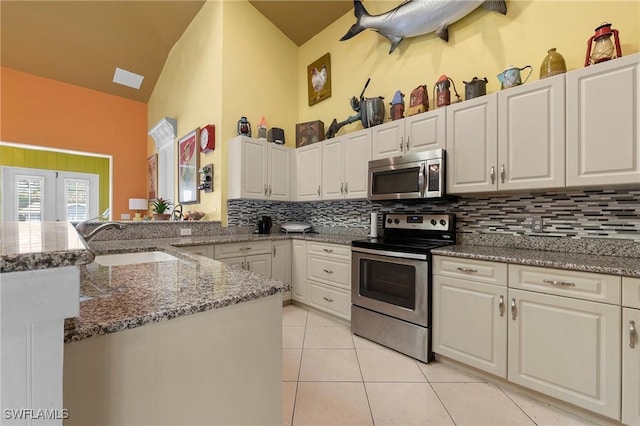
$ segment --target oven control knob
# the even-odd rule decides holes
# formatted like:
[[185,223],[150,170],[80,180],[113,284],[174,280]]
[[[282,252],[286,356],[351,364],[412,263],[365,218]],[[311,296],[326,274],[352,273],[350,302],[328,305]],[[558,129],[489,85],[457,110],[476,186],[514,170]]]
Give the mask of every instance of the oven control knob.
[[437,222],[435,219],[431,219],[430,223],[434,226],[438,223]]
[[391,224],[392,223],[392,219],[388,218],[390,219],[387,219],[387,223]]
[[395,224],[399,224],[400,223],[399,219],[395,219],[394,222]]
[[440,222],[441,225],[444,226],[448,223],[443,219],[441,219]]

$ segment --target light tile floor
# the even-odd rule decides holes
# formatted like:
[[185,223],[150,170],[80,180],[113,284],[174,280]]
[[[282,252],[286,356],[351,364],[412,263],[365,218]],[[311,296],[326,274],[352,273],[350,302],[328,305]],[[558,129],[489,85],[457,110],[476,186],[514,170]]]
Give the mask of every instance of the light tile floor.
[[519,425],[593,425],[593,423],[515,392],[504,389],[483,379],[438,362],[426,364],[351,334],[345,322],[292,305],[283,307],[283,421],[285,425]]

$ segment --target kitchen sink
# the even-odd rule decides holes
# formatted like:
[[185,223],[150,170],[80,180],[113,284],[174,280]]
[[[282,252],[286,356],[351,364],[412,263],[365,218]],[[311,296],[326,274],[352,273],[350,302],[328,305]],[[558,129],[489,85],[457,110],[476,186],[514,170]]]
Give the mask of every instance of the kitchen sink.
[[110,266],[125,265],[145,263],[169,261],[178,260],[178,258],[165,252],[157,251],[151,252],[141,252],[106,255],[100,255],[95,257],[95,262],[103,266]]

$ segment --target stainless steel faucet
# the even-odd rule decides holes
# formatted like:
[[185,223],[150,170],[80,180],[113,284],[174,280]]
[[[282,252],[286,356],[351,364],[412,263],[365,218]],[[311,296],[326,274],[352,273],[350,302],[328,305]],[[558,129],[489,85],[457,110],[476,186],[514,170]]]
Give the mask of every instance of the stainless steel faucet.
[[177,203],[174,207],[171,214],[170,221],[176,221],[182,220],[183,216],[183,206],[179,203]]
[[127,225],[117,222],[106,222],[96,228],[88,234],[79,233],[86,243],[90,242],[96,235],[106,230],[111,229],[116,229],[123,230]]

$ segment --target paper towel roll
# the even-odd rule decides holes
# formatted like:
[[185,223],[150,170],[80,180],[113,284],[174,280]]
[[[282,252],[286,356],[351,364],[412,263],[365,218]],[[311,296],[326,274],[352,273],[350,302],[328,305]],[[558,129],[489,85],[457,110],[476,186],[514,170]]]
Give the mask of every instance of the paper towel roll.
[[378,221],[377,212],[373,212],[371,213],[370,226],[370,237],[375,238],[378,236],[378,227],[377,223]]

